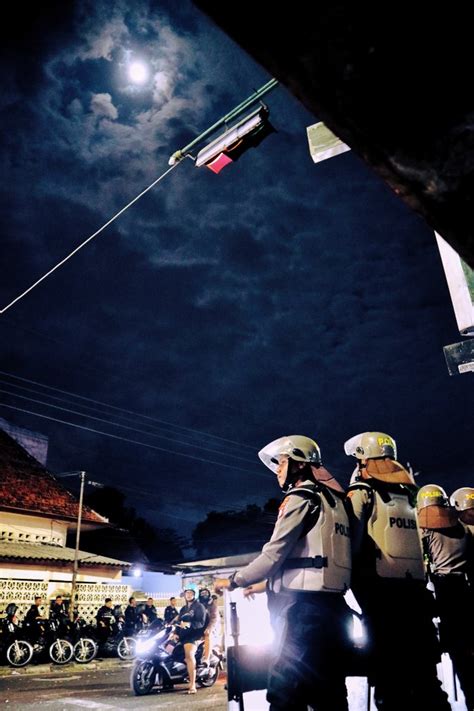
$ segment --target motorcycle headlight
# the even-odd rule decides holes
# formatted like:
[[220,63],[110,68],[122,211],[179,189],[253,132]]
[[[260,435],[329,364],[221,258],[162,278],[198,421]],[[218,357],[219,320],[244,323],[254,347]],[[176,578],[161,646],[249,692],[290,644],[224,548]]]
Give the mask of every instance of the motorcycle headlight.
[[157,641],[153,638],[154,639],[148,639],[144,640],[138,639],[136,643],[136,653],[139,655],[148,652],[153,649]]

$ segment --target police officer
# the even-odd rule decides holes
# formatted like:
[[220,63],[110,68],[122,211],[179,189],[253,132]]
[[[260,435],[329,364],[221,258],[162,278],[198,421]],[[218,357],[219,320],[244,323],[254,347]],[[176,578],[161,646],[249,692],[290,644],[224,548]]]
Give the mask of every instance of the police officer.
[[148,623],[153,623],[158,617],[157,611],[152,597],[149,597],[145,604],[144,613],[146,617]]
[[371,648],[370,678],[375,687],[375,700],[378,709],[398,711],[403,708],[428,708],[432,711],[449,710],[450,706],[437,678],[435,665],[441,656],[433,623],[433,599],[425,587],[423,558],[415,511],[416,489],[412,476],[396,459],[396,444],[391,436],[380,432],[366,432],[349,439],[344,446],[346,454],[357,458],[358,464],[352,476],[347,499],[351,524],[353,555],[352,589],[362,609],[368,629]]
[[96,615],[97,627],[97,633],[99,642],[102,643],[106,642],[111,632],[115,620],[113,608],[113,603],[111,598],[105,598],[104,605],[100,607]]
[[64,601],[62,595],[57,595],[55,599],[51,604],[50,612],[50,616],[56,620],[60,624],[67,620],[67,613]]
[[456,509],[450,506],[446,493],[442,487],[435,485],[425,485],[419,491],[417,497],[418,518],[422,533],[423,548],[427,559],[429,577],[434,587],[438,614],[440,618],[440,635],[443,648],[449,653],[463,690],[469,711],[474,710],[474,624],[471,612],[473,592],[468,582],[467,574],[471,563],[469,557],[472,553],[472,533],[459,521]]
[[472,532],[474,533],[474,488],[470,487],[462,487],[453,492],[450,498],[450,504],[456,509],[460,521],[465,525],[472,528]]
[[26,613],[24,623],[29,632],[30,639],[35,642],[42,636],[45,630],[43,622],[47,619],[42,610],[42,596],[35,596],[34,603]]
[[350,541],[343,489],[322,465],[319,446],[312,439],[299,435],[280,437],[259,451],[261,461],[276,474],[280,486],[286,495],[280,507],[277,521],[271,538],[254,561],[227,579],[216,580],[216,591],[226,588],[247,587],[266,579],[270,614],[275,631],[279,638],[278,652],[269,672],[267,695],[271,711],[304,711],[309,704],[319,711],[342,711],[348,708],[344,674],[344,656],[349,613],[342,596],[350,584]]
[[133,596],[129,598],[129,603],[125,611],[125,634],[133,635],[136,631],[137,624],[138,620],[138,613],[136,600]]
[[164,615],[164,620],[165,624],[169,624],[178,616],[179,612],[176,606],[176,599],[173,595],[169,600],[170,604],[165,608]]

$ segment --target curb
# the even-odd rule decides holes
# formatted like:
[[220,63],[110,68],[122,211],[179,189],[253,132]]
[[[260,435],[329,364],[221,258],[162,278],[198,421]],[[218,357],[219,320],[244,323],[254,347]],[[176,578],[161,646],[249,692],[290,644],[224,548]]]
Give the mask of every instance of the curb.
[[132,665],[134,660],[127,662],[114,658],[109,659],[95,660],[87,664],[79,664],[75,662],[71,662],[65,665],[47,664],[30,664],[24,667],[16,668],[9,666],[0,666],[0,677],[16,677],[26,675],[51,675],[60,676],[68,674],[95,670],[116,669],[129,669]]

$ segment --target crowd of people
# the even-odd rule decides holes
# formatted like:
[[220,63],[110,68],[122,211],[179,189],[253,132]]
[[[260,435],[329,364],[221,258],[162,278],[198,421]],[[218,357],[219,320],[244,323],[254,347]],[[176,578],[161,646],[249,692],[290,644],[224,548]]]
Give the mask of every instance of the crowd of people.
[[[97,611],[95,616],[96,624],[96,637],[99,644],[103,644],[115,634],[119,625],[124,635],[133,636],[144,630],[155,628],[159,629],[164,625],[175,625],[175,639],[182,643],[185,651],[185,659],[190,680],[189,693],[196,693],[196,666],[195,655],[198,642],[204,641],[203,653],[200,663],[204,666],[209,666],[213,636],[220,631],[220,616],[217,603],[217,596],[206,588],[201,588],[197,598],[194,589],[188,589],[183,592],[184,604],[179,608],[176,597],[171,596],[161,618],[151,596],[144,602],[138,602],[134,596],[130,597],[124,612],[121,605],[115,604],[110,597],[105,598],[104,603]],[[36,596],[33,604],[26,613],[24,624],[32,631],[32,636],[39,635],[41,622],[48,619],[43,604],[43,597]],[[49,607],[49,619],[56,621],[61,626],[69,621],[69,615],[65,600],[58,594]]]
[[[367,671],[379,711],[398,711],[404,707],[446,711],[451,707],[438,679],[436,666],[442,651],[449,651],[470,711],[474,710],[474,638],[472,621],[474,488],[462,487],[449,498],[440,486],[417,487],[411,471],[398,462],[394,438],[382,432],[364,432],[345,442],[345,452],[358,460],[347,492],[323,465],[319,446],[310,438],[298,435],[283,437],[271,442],[258,453],[262,462],[274,472],[285,495],[272,536],[257,558],[227,579],[216,579],[215,590],[243,588],[245,597],[266,590],[271,621],[277,637],[277,651],[269,672],[267,696],[271,711],[305,711],[310,706],[318,711],[348,711],[345,677],[351,675],[353,651],[348,632],[352,615],[343,597],[350,587],[360,607],[368,634]],[[433,620],[441,618],[439,636]]]

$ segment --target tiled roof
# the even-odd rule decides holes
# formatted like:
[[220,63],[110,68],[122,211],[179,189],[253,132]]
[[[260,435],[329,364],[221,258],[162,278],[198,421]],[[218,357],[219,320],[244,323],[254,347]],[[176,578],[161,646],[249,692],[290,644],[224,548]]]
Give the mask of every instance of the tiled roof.
[[[0,510],[8,510],[17,512],[47,516],[68,520],[76,520],[78,513],[78,501],[75,496],[66,490],[62,485],[52,474],[13,439],[0,429]],[[108,520],[85,505],[82,512],[82,520],[89,523],[106,524]]]
[[[50,561],[72,563],[74,559],[75,549],[42,544],[7,542],[0,542],[0,560],[18,561],[19,559],[23,560],[38,561]],[[79,551],[78,556],[80,567],[89,566],[110,566],[127,569],[131,567],[131,563],[83,551]]]

